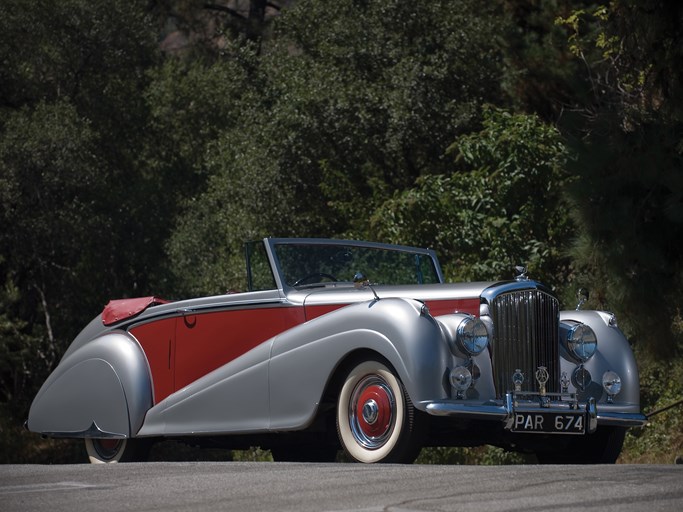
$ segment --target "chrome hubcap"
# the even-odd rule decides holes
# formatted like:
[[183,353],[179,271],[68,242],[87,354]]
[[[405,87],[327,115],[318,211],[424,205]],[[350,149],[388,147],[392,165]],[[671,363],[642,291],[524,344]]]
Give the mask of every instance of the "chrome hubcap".
[[370,399],[363,405],[362,414],[364,420],[367,424],[372,425],[377,421],[379,413],[379,408],[375,400]]

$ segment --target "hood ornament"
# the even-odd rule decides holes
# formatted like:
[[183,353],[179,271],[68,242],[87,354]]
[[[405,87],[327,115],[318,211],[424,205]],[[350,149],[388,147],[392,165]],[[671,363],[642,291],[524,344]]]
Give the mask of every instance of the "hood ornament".
[[526,274],[527,274],[527,269],[525,266],[519,265],[514,267],[514,269],[516,273],[515,278],[516,281],[528,281],[529,279]]

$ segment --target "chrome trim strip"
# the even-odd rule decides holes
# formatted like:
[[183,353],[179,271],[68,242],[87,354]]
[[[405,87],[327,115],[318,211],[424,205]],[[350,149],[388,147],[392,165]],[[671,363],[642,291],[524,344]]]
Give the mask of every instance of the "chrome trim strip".
[[89,428],[83,431],[75,432],[42,432],[43,437],[56,438],[87,438],[110,439],[125,439],[129,437],[126,434],[103,431],[94,421]]
[[541,283],[531,280],[525,281],[514,281],[496,282],[492,284],[482,292],[481,296],[489,305],[498,297],[503,294],[522,291],[537,290],[545,293],[554,297],[554,293],[547,287]]
[[598,412],[597,417],[597,421],[599,425],[604,425],[626,427],[644,427],[648,422],[647,417],[642,414],[625,413],[603,412],[605,413]]
[[467,404],[463,402],[447,401],[434,401],[426,404],[426,412],[432,415],[439,416],[445,416],[466,417],[474,419],[498,420],[503,421],[508,418],[509,413],[505,406],[473,404]]
[[598,425],[597,418],[597,407],[595,399],[592,396],[588,401],[586,407],[588,414],[588,432],[593,434],[596,430]]
[[[572,404],[567,402],[561,403],[552,402],[549,407],[540,407],[537,402],[529,401],[515,403],[513,394],[507,393],[505,403],[499,404],[470,404],[462,401],[450,400],[442,400],[423,403],[428,414],[436,416],[455,417],[484,420],[497,420],[505,423],[504,428],[509,429],[515,412],[528,412],[532,411],[551,412],[573,409]],[[647,423],[647,419],[643,414],[611,412],[600,413],[594,399],[590,399],[588,402],[580,404],[580,410],[587,411],[589,423],[587,427],[588,432],[594,432],[598,425],[608,425],[626,427],[642,427]]]

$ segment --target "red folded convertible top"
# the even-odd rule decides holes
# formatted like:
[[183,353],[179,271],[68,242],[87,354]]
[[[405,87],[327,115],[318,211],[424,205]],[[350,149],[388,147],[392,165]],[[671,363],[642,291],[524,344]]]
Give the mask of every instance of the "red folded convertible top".
[[111,300],[110,300],[102,312],[102,321],[104,325],[110,325],[122,320],[130,318],[142,312],[150,306],[155,305],[168,303],[169,301],[153,296],[147,297]]

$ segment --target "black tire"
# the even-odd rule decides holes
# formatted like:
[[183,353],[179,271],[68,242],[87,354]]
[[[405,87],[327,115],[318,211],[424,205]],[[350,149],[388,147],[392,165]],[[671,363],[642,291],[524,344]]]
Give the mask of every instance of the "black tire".
[[386,364],[377,360],[367,360],[357,364],[347,373],[338,397],[336,416],[337,431],[342,448],[351,460],[366,463],[412,463],[420,452],[424,434],[425,420],[421,412],[415,409],[401,381]]
[[594,433],[586,436],[574,437],[567,440],[566,444],[553,450],[537,451],[536,456],[541,464],[614,464],[620,455],[627,429],[619,427],[599,427]]
[[96,464],[103,463],[136,462],[145,462],[148,458],[152,443],[150,439],[101,439],[85,438],[85,445],[90,463]]

